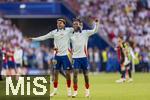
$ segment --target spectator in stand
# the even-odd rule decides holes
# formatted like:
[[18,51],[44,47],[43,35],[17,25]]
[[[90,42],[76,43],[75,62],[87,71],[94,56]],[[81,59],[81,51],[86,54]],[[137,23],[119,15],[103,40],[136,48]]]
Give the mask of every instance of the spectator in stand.
[[14,52],[14,49],[12,44],[11,43],[7,43],[6,53],[7,57],[7,63],[8,67],[6,71],[7,71],[7,75],[10,76],[16,75],[15,66]]
[[19,44],[16,44],[15,46],[14,55],[15,64],[17,75],[20,75],[18,76],[22,75],[22,67],[23,59],[22,61],[23,57],[23,51],[21,47],[20,48]]
[[96,72],[100,72],[102,67],[101,62],[100,52],[98,48],[96,46],[94,49],[94,64],[95,62],[94,67],[95,65],[94,70]]
[[93,72],[94,72],[94,68],[93,70],[94,66],[94,59],[93,48],[89,48],[88,51],[89,55],[88,53],[89,63],[90,71]]
[[42,51],[42,45],[41,48],[37,49],[37,47],[35,50],[36,54],[35,52],[36,56],[37,66],[39,69],[43,69],[44,68],[44,64],[43,59],[44,55]]
[[106,69],[106,67],[108,59],[108,54],[107,56],[108,52],[108,48],[106,48],[106,49],[102,51],[102,71],[105,71]]

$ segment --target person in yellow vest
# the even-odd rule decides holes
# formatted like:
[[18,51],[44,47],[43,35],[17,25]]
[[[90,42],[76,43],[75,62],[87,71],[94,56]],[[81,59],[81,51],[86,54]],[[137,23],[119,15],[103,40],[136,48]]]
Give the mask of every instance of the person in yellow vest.
[[135,55],[136,59],[134,59],[135,70],[138,71],[139,69],[139,53],[137,52],[135,52]]
[[106,65],[108,60],[107,51],[107,47],[106,49],[102,51],[102,71],[105,71],[106,69]]

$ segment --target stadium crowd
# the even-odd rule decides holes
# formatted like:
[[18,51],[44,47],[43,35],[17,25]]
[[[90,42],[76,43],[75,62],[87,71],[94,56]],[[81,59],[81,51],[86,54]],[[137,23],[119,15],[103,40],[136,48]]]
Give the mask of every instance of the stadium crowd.
[[[73,2],[68,2],[71,0],[64,0],[67,2],[71,5],[72,5],[76,6],[75,11],[83,18],[89,22],[91,22],[89,18],[95,16],[101,20],[100,25],[99,34],[103,37],[107,37],[109,41],[110,41],[116,45],[117,45],[117,37],[121,35],[123,36],[124,40],[128,41],[133,49],[135,54],[136,58],[134,61],[134,66],[135,64],[136,71],[144,71],[148,72],[150,69],[150,19],[149,21],[150,13],[149,11],[150,7],[150,1],[148,0],[86,0],[86,3],[82,0],[73,0]],[[23,51],[23,66],[27,67],[28,68],[35,68],[48,69],[51,64],[51,60],[54,56],[53,49],[48,47],[44,45],[40,45],[40,48],[38,48],[34,47],[32,43],[25,38],[22,33],[16,26],[17,25],[12,24],[11,20],[7,19],[0,18],[0,40],[1,48],[6,48],[8,44],[11,44],[11,48],[15,48],[19,46]],[[89,53],[89,56],[90,68],[92,72],[101,71],[116,71],[119,67],[118,68],[119,65],[117,61],[117,57],[115,52],[113,52],[107,48],[104,50],[100,50],[96,47],[94,48],[90,48],[88,49]],[[6,0],[12,2],[16,0]],[[29,0],[19,0],[25,2]],[[51,2],[54,0],[48,0]]]
[[137,59],[134,62],[137,69],[138,70],[139,70],[144,67],[146,67],[147,70],[149,65],[150,66],[150,20],[150,10],[149,12],[150,6],[150,0],[86,0],[86,2],[82,0],[72,0],[75,2],[69,2],[69,0],[65,0],[70,4],[72,5],[71,7],[75,8],[75,11],[87,22],[92,22],[91,19],[92,17],[96,17],[100,19],[100,29],[99,34],[103,37],[105,37],[112,43],[116,46],[117,44],[117,39],[119,36],[123,36],[123,39],[128,42],[129,42],[131,47],[133,48],[135,55]]
[[[150,1],[148,0],[92,0],[88,0],[85,2],[81,1],[83,0],[78,0],[80,5],[79,13],[83,18],[87,19],[91,16],[95,16],[101,20],[100,30],[100,34],[102,34],[108,36],[109,40],[115,43],[116,45],[117,41],[116,39],[120,34],[123,35],[125,40],[133,41],[134,40],[136,44],[137,44],[142,47],[142,46],[147,47],[148,50],[150,50],[150,43],[149,45],[150,39],[149,41],[150,35],[149,37],[150,29],[150,19],[149,21],[150,13],[149,11],[150,7]],[[137,40],[142,40],[140,41]]]
[[[5,57],[6,52],[3,52],[4,49],[10,50],[8,49],[13,49],[14,53],[14,59],[18,57],[20,55],[22,55],[22,58],[19,58],[21,61],[22,66],[28,69],[28,68],[35,69],[39,68],[40,69],[48,69],[50,64],[50,62],[54,55],[53,54],[53,49],[50,49],[44,45],[41,45],[40,48],[34,48],[32,42],[27,39],[24,37],[23,36],[22,32],[17,28],[15,24],[12,24],[11,20],[7,19],[0,18],[0,48],[2,55],[1,59],[0,59],[3,64],[6,58]],[[18,53],[20,49],[24,52],[22,54]],[[15,48],[19,48],[19,50],[17,49]]]

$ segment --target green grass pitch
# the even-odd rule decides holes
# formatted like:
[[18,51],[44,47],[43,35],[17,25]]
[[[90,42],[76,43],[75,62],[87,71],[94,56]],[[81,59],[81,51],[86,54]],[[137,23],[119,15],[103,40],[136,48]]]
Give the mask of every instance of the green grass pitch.
[[[79,83],[78,96],[75,98],[68,98],[67,95],[66,86],[64,78],[61,77],[59,81],[59,83],[58,94],[54,97],[51,98],[51,100],[150,100],[150,74],[148,74],[138,73],[133,75],[134,79],[134,82],[132,83],[128,83],[126,82],[122,84],[118,84],[114,82],[116,81],[114,80],[119,79],[119,74],[115,73],[111,74],[105,73],[100,73],[102,74],[94,75],[90,74],[90,91],[91,95],[90,98],[85,98],[84,94],[85,94],[84,80],[82,75],[79,76],[79,80],[78,85]],[[51,88],[52,90],[52,87]]]
[[[80,74],[78,78],[79,89],[78,90],[78,96],[75,98],[67,97],[67,92],[65,79],[60,75],[59,79],[59,83],[58,94],[55,96],[51,98],[48,97],[36,96],[33,95],[29,97],[23,96],[24,97],[19,96],[18,95],[19,99],[13,96],[5,96],[5,79],[4,81],[0,81],[0,100],[50,100],[48,99],[53,100],[150,100],[150,72],[149,74],[145,73],[137,73],[133,75],[134,82],[132,83],[128,83],[126,82],[122,84],[119,84],[115,83],[115,80],[119,79],[119,77],[120,75],[116,73],[103,73],[96,75],[90,74],[90,90],[91,96],[88,98],[84,97],[85,91],[83,75]],[[51,90],[53,90],[52,85],[51,86]]]
[[[44,83],[43,82],[39,80],[38,83],[39,83],[47,87],[48,92],[46,92],[46,94],[41,96],[41,95],[39,96],[38,94],[38,96],[33,93],[33,88],[37,88],[35,89],[39,92],[41,92],[44,90],[40,88],[38,88],[34,85],[33,80],[35,77],[44,77],[47,81],[48,83],[50,79],[51,78],[47,75],[41,75],[43,76],[39,75],[41,76],[23,76],[24,78],[24,95],[21,95],[21,87],[19,87],[19,89],[18,94],[14,96],[13,94],[12,96],[12,92],[11,89],[9,91],[10,95],[6,95],[6,79],[5,79],[2,81],[0,81],[0,100],[48,100],[50,99],[49,95],[50,93],[49,89],[50,91],[50,84]],[[30,94],[32,95],[28,95],[27,97],[27,82],[29,82],[30,82]],[[17,82],[15,78],[16,77],[15,75],[12,79],[14,87],[16,88]],[[29,80],[27,81],[27,77],[30,77],[30,81]]]

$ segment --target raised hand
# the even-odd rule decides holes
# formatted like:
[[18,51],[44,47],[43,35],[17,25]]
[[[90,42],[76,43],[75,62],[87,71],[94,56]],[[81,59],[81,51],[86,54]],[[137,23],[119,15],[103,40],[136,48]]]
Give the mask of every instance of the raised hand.
[[99,23],[100,22],[98,18],[96,18],[93,20],[97,23]]

